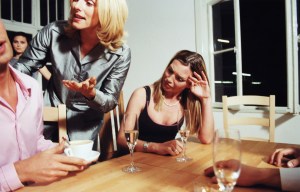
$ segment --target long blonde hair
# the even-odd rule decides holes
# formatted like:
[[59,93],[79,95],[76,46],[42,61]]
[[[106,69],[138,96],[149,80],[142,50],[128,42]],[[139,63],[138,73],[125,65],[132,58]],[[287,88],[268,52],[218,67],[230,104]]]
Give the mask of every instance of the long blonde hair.
[[[128,9],[127,5],[126,0],[97,0],[98,15],[99,19],[99,25],[96,34],[99,40],[100,44],[109,49],[113,51],[119,48],[124,44],[123,38],[126,33],[124,30],[126,21],[128,16]],[[68,20],[68,25],[65,29],[68,36],[72,37],[77,30],[72,27],[71,22],[73,14],[70,14],[70,18]],[[71,4],[73,0],[70,1]]]
[[[201,103],[198,97],[194,96],[189,90],[190,89],[185,89],[181,94],[181,98],[180,102],[183,108],[185,109],[189,109],[190,110],[191,118],[191,134],[196,133],[198,129],[201,125]],[[198,53],[186,50],[182,50],[178,52],[177,52],[173,58],[170,61],[165,70],[168,68],[171,63],[175,60],[177,60],[182,64],[186,66],[189,66],[192,72],[197,72],[195,73],[201,74],[201,71],[205,71],[204,72],[207,78],[207,73],[205,63],[203,57],[199,54]],[[155,110],[160,110],[162,106],[163,102],[163,92],[161,84],[162,84],[163,76],[165,75],[162,75],[162,77],[154,83],[153,99],[154,99],[155,106]]]

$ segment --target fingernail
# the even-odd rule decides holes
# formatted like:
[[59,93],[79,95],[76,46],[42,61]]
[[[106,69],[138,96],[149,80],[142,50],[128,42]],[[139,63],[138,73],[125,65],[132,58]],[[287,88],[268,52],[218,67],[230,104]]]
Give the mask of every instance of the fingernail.
[[294,167],[294,165],[291,161],[287,163],[288,167]]

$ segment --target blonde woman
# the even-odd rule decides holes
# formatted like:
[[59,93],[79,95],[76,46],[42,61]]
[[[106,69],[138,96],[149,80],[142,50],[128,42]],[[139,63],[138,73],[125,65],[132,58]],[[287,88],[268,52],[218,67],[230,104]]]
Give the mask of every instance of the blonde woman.
[[[70,17],[68,21],[56,21],[43,28],[33,39],[19,61],[18,69],[26,73],[34,72],[45,65],[47,61],[52,63],[53,71],[44,96],[45,105],[52,106],[56,106],[61,103],[67,104],[67,130],[70,140],[79,139],[89,139],[96,140],[100,128],[103,120],[104,113],[114,108],[117,104],[118,98],[128,72],[131,59],[130,48],[123,42],[125,22],[127,18],[128,12],[126,1],[122,0],[70,0]],[[45,126],[44,134],[46,138],[52,139],[54,142],[58,140],[55,129],[50,126]]]
[[[136,151],[141,151],[155,153],[163,155],[177,155],[181,153],[183,149],[181,143],[175,139],[177,132],[177,112],[189,108],[191,116],[193,129],[190,134],[197,134],[198,139],[203,143],[210,143],[213,137],[214,123],[211,102],[210,90],[204,61],[201,55],[195,52],[183,50],[177,53],[171,60],[165,70],[161,78],[151,85],[136,89],[132,95],[127,106],[126,113],[133,113],[138,114],[139,120],[139,139],[135,148]],[[118,136],[118,144],[126,149],[126,141],[124,135],[124,127],[121,126]]]

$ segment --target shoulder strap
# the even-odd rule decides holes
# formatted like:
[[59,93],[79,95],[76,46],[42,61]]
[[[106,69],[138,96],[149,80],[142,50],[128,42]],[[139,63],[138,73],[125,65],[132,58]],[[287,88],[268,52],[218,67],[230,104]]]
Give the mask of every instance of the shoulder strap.
[[150,101],[151,91],[150,87],[148,86],[144,86],[144,87],[146,91],[146,101],[149,102]]

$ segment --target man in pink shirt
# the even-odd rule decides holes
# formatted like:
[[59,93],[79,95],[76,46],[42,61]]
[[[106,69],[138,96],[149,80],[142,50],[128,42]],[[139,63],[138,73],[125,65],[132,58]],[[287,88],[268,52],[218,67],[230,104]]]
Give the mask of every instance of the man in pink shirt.
[[14,54],[4,26],[0,19],[0,111],[0,186],[0,191],[12,191],[24,186],[27,183],[47,183],[52,182],[66,175],[71,171],[83,170],[88,163],[82,159],[70,157],[62,155],[64,148],[64,142],[57,145],[43,138],[43,122],[42,117],[43,99],[41,90],[38,84],[34,79],[11,68],[9,62]]

